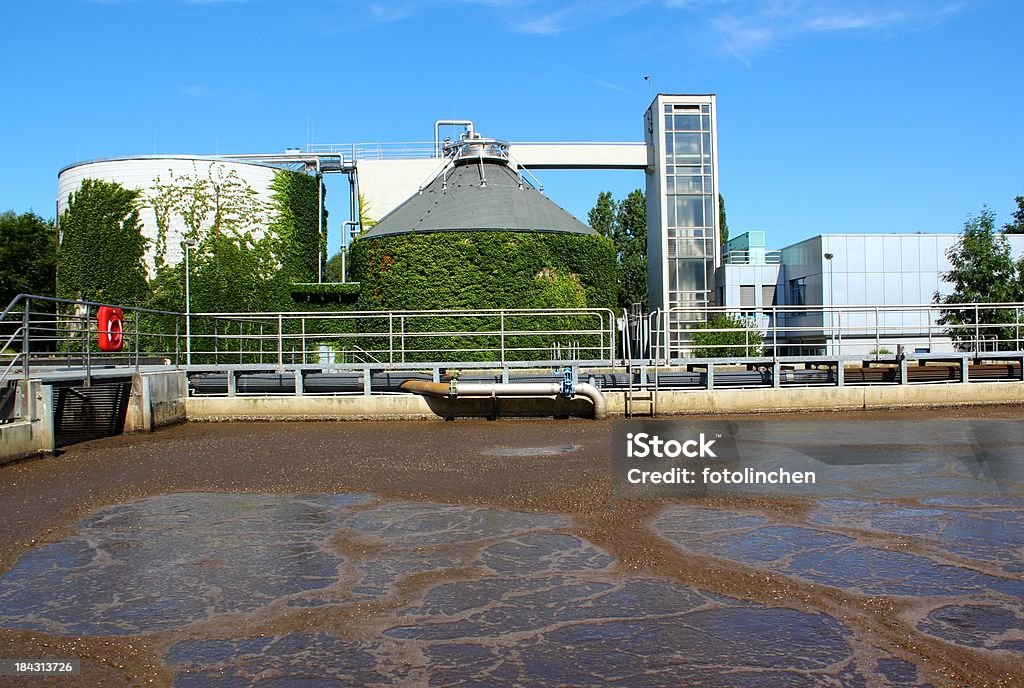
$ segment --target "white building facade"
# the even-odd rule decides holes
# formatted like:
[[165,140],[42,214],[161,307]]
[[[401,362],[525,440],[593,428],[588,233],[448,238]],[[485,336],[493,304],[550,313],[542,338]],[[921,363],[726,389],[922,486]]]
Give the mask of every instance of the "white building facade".
[[[948,296],[953,288],[942,276],[952,269],[947,254],[959,238],[957,234],[822,234],[775,251],[764,250],[763,233],[753,232],[731,239],[716,280],[719,303],[730,312],[754,319],[766,336],[766,348],[777,342],[780,355],[864,355],[876,353],[895,353],[900,346],[907,352],[936,353],[954,351],[953,343],[937,320],[941,313],[933,304],[935,294]],[[1024,256],[1024,235],[1007,235],[1014,260]]]

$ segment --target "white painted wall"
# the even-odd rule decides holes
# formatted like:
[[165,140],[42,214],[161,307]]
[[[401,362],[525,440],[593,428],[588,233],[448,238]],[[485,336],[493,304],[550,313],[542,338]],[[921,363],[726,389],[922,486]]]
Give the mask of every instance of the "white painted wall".
[[380,220],[432,180],[445,164],[445,160],[433,158],[421,159],[391,160],[361,160],[356,162],[359,190],[366,205],[364,212],[374,220]]

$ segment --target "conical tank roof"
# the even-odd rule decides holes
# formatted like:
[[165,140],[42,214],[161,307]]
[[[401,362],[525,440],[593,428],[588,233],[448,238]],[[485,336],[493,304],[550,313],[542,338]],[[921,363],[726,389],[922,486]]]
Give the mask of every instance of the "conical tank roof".
[[379,221],[363,238],[372,238],[399,234],[462,231],[499,231],[598,234],[593,229],[581,222],[537,190],[512,169],[507,160],[499,155],[481,154],[477,155],[467,154],[458,157],[424,188]]

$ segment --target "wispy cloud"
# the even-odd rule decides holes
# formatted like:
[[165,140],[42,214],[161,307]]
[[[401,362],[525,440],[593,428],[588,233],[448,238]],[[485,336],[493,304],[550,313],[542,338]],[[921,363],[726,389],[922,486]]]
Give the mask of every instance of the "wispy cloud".
[[210,87],[198,84],[187,84],[182,86],[178,90],[178,94],[187,98],[217,101],[232,104],[237,104],[249,102],[255,98],[252,94],[240,93],[222,89]]
[[390,22],[405,19],[413,14],[413,10],[412,6],[401,3],[370,3],[369,10],[374,20],[382,22]]
[[[546,36],[557,36],[563,33],[627,14],[642,5],[651,4],[653,0],[447,0],[447,6],[478,6],[492,11],[498,23],[516,33]],[[368,6],[371,18],[382,22],[395,21],[408,18],[423,11],[437,11],[438,3],[427,0],[379,0]]]
[[711,28],[719,34],[726,49],[744,61],[756,53],[815,34],[834,33],[900,33],[932,27],[959,11],[962,5],[951,0],[908,0],[893,7],[880,7],[870,0],[666,0],[666,7],[703,15]]
[[[876,0],[446,0],[442,3],[429,0],[376,0],[367,6],[371,18],[382,23],[403,20],[425,12],[451,14],[460,8],[477,7],[492,13],[496,23],[515,33],[553,37],[619,18],[645,8],[644,21],[670,23],[680,20],[718,35],[727,50],[744,60],[758,52],[812,35],[829,32],[899,32],[917,30],[935,25],[960,10],[964,0],[908,0],[880,3]],[[228,1],[224,0],[191,0],[196,1]]]

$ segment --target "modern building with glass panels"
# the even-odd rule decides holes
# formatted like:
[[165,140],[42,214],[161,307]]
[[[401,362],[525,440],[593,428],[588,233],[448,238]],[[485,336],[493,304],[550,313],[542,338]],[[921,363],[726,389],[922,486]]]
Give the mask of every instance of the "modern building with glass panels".
[[712,95],[680,95],[658,94],[645,115],[645,136],[649,157],[647,171],[648,265],[649,307],[652,312],[660,308],[665,314],[671,345],[675,351],[685,345],[685,331],[705,318],[705,308],[714,302],[714,271],[720,263],[716,97]]
[[[777,342],[779,355],[864,355],[896,351],[902,346],[907,352],[936,353],[955,351],[955,346],[938,320],[939,309],[929,309],[935,295],[948,296],[954,289],[944,278],[952,268],[948,254],[961,236],[954,234],[822,234],[776,250],[766,250],[764,232],[749,232],[730,239],[717,277],[718,305],[756,324],[769,342]],[[1024,259],[1024,235],[1005,235],[1014,260]],[[1024,337],[1024,319],[1017,313],[1018,337]],[[981,332],[982,338],[992,338],[992,332]]]

